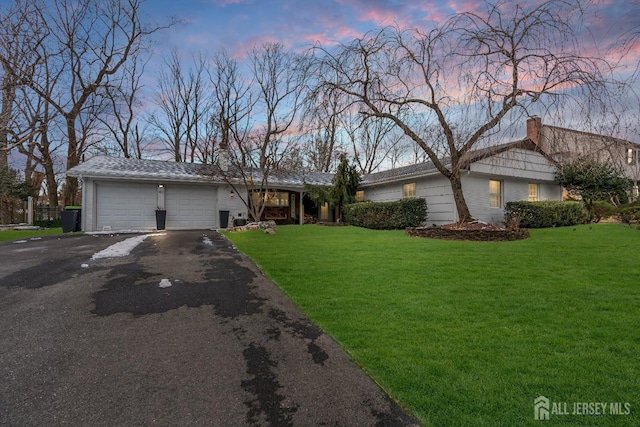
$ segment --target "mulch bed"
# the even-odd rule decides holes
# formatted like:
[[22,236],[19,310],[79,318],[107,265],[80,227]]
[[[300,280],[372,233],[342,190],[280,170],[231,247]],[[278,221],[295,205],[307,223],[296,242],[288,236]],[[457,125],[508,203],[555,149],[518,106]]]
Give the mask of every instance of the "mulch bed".
[[480,222],[472,222],[470,223],[453,223],[440,226],[418,227],[407,228],[405,232],[408,236],[415,237],[423,237],[449,240],[472,241],[509,241],[522,240],[529,237],[529,233],[527,229],[521,228],[507,228]]

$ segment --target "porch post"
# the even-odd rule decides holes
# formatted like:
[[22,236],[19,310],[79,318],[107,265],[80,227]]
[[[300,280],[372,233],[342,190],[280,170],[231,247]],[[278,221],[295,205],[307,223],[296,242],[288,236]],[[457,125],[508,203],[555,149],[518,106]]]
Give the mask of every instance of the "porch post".
[[300,192],[299,203],[299,225],[303,225],[304,223],[304,205],[303,203],[304,191],[302,191]]
[[27,207],[27,222],[29,225],[33,225],[34,214],[33,209],[33,204],[34,199],[33,196],[28,196]]

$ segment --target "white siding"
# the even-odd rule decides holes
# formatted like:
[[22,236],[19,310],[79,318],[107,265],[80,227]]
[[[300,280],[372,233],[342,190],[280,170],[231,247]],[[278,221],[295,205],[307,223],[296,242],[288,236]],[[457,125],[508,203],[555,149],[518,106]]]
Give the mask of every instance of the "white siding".
[[[528,183],[539,183],[539,200],[562,200],[562,189],[553,182],[556,169],[544,156],[533,151],[522,149],[513,149],[471,164],[469,173],[463,173],[462,182],[464,196],[472,216],[481,221],[499,224],[504,220],[504,207],[507,202],[528,200]],[[427,223],[440,225],[457,221],[457,214],[449,180],[439,174],[376,186],[364,186],[366,200],[377,201],[393,201],[402,198],[402,185],[409,182],[416,182],[416,196],[426,198],[428,210]],[[489,180],[501,180],[501,208],[490,208]]]
[[369,186],[363,187],[365,192],[365,199],[374,202],[385,202],[398,200],[402,198],[402,186],[407,183],[416,182],[416,197],[426,198],[428,213],[427,223],[440,225],[448,223],[455,222],[456,218],[455,206],[450,185],[448,179],[442,176],[435,175],[433,176],[376,186]]
[[[242,218],[247,219],[248,215],[247,209],[239,195],[234,193],[233,197],[230,196],[232,188],[226,185],[217,187],[217,210],[225,210],[229,211],[229,225],[231,225],[231,218]],[[216,222],[216,229],[220,225]],[[243,197],[248,197],[244,193]],[[217,217],[216,221],[218,221]]]
[[[501,223],[504,219],[504,207],[508,201],[528,201],[528,187],[529,183],[539,183],[539,200],[562,200],[562,189],[554,183],[546,182],[502,176],[469,174],[464,176],[462,181],[463,185],[463,191],[472,216],[476,219],[487,222],[497,224]],[[490,208],[489,185],[489,180],[496,180],[501,181],[502,203],[500,208]]]
[[505,176],[530,179],[540,181],[553,181],[556,169],[545,157],[540,154],[533,151],[522,149],[512,149],[507,151],[473,163],[469,169],[473,172],[481,173],[499,176]]

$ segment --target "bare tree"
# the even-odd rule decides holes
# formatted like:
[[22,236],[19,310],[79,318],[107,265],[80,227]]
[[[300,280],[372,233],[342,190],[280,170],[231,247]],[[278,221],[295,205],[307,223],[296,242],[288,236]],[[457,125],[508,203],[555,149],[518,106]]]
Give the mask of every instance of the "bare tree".
[[[339,75],[339,82],[327,80],[322,87],[332,90],[339,90],[367,116],[392,121],[427,154],[436,167],[450,182],[459,220],[467,222],[471,217],[462,189],[461,173],[467,165],[467,155],[482,139],[493,133],[512,110],[526,111],[535,103],[554,103],[560,95],[559,89],[571,87],[589,97],[603,80],[602,71],[608,65],[603,61],[583,55],[579,50],[573,26],[581,13],[580,4],[571,0],[552,0],[529,6],[504,1],[483,3],[484,13],[457,13],[441,25],[428,29],[403,30],[398,28],[387,28],[341,47],[336,53],[322,48],[320,75]],[[443,139],[436,142],[430,140],[424,132],[434,123],[441,129]],[[470,125],[456,127],[462,121]]]
[[167,151],[171,154],[174,160],[178,162],[182,161],[182,149],[187,111],[186,99],[190,98],[190,89],[182,65],[182,61],[177,51],[173,49],[168,58],[164,59],[163,66],[160,70],[154,97],[158,111],[154,111],[149,118],[149,124],[158,131]]
[[0,20],[2,24],[0,28],[0,88],[1,92],[0,103],[0,170],[8,169],[8,152],[16,145],[29,139],[32,135],[24,133],[16,127],[18,122],[15,116],[16,98],[20,89],[21,80],[22,76],[14,71],[21,70],[24,75],[32,73],[34,63],[38,60],[33,51],[41,43],[45,33],[37,22],[36,6],[32,0],[16,0],[6,7],[0,6]]
[[[85,150],[94,142],[90,138],[95,136],[95,132],[86,126],[97,124],[96,118],[103,110],[106,97],[105,87],[111,85],[131,57],[144,48],[144,38],[162,27],[145,28],[140,19],[139,13],[142,0],[54,0],[44,3],[38,3],[39,22],[46,30],[47,36],[36,50],[39,67],[44,68],[56,78],[48,80],[56,86],[51,90],[40,79],[27,77],[21,70],[12,70],[14,74],[21,76],[21,82],[49,103],[58,113],[64,121],[64,134],[67,141],[66,168],[71,168],[79,163]],[[78,195],[77,178],[67,177],[64,189],[64,204],[76,204]],[[35,76],[44,76],[36,70]]]
[[205,78],[207,66],[205,57],[194,58],[194,67],[185,68],[181,56],[175,49],[165,61],[158,80],[158,87],[156,91],[155,101],[159,111],[151,115],[150,122],[158,132],[175,161],[193,162],[202,156],[199,152],[201,142],[205,137],[211,114]]
[[264,116],[264,124],[254,128],[256,146],[250,150],[254,153],[255,164],[262,169],[277,168],[279,163],[298,147],[293,142],[291,135],[300,111],[306,74],[305,58],[292,52],[286,52],[281,44],[266,44],[258,48],[254,48],[249,58],[256,88],[256,105],[254,110],[256,114]]
[[360,174],[369,174],[375,171],[385,162],[391,162],[391,156],[394,150],[399,144],[403,136],[398,130],[393,122],[385,119],[373,119],[360,114],[353,114],[345,113],[341,117],[342,128],[348,136],[352,146],[354,155],[353,156]]
[[131,60],[123,66],[122,72],[112,84],[105,86],[108,109],[108,113],[100,116],[99,120],[106,129],[108,133],[119,149],[119,153],[126,158],[142,158],[142,138],[139,118],[141,110],[139,95],[142,87],[141,81],[148,59],[144,59],[140,54],[131,55]]
[[[250,76],[241,75],[239,64],[222,50],[214,59],[215,64],[212,79],[215,95],[214,118],[220,137],[218,163],[226,181],[236,189],[252,217],[258,221],[265,209],[265,200],[271,191],[269,180],[273,171],[301,167],[302,162],[294,131],[299,130],[296,126],[302,100],[306,71],[306,58],[284,50],[280,44],[266,44],[251,51],[249,58]],[[247,195],[237,189],[238,185],[248,189]]]
[[339,93],[335,91],[308,91],[304,106],[304,126],[307,142],[303,148],[305,152],[306,162],[310,169],[323,172],[329,172],[337,166],[340,153],[344,152],[345,148],[341,137],[340,118],[344,111],[344,104]]
[[209,144],[215,131],[211,126],[211,117],[213,113],[212,106],[211,91],[207,84],[206,77],[208,71],[207,58],[201,55],[194,59],[194,68],[191,69],[189,75],[189,81],[192,88],[191,93],[191,97],[188,101],[185,135],[186,139],[184,158],[188,157],[188,161],[193,162],[197,160],[206,163],[213,154],[208,152],[210,148]]
[[29,92],[29,88],[23,87],[20,108],[20,113],[28,125],[24,129],[30,137],[16,146],[19,152],[26,156],[27,167],[25,169],[25,176],[28,177],[29,169],[35,170],[35,164],[39,165],[43,168],[49,206],[58,207],[58,174],[60,170],[56,161],[56,154],[63,148],[63,140],[52,138],[51,134],[61,132],[52,132],[51,127],[55,127],[57,120],[57,112],[43,99]]
[[[216,137],[212,143],[213,163],[217,165],[225,180],[231,186],[247,208],[250,216],[254,218],[260,218],[262,211],[256,212],[252,203],[251,196],[256,187],[261,187],[263,177],[256,177],[255,181],[251,170],[246,167],[250,164],[248,157],[252,154],[243,148],[250,145],[252,112],[255,103],[251,88],[251,81],[240,71],[240,64],[222,48],[213,58],[213,65],[210,71],[210,78],[213,88],[213,96],[211,124],[216,131]],[[249,192],[240,191],[242,186],[247,188]],[[217,139],[217,151],[215,149]]]

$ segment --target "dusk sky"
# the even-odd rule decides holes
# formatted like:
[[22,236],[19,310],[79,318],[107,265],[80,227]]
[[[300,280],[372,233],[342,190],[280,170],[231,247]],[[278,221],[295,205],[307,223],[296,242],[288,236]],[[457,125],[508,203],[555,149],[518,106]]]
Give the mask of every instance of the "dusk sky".
[[[169,17],[175,17],[180,23],[155,35],[155,53],[147,68],[146,86],[155,85],[155,74],[164,54],[176,48],[188,63],[191,53],[213,54],[223,47],[235,58],[242,60],[250,49],[265,42],[280,42],[285,48],[303,51],[312,45],[319,43],[326,47],[341,43],[348,43],[366,33],[387,25],[398,25],[405,28],[424,28],[435,22],[440,22],[457,12],[476,11],[481,14],[485,7],[483,2],[468,0],[437,0],[415,1],[385,0],[192,0],[148,0],[143,7],[144,18],[157,23],[168,22]],[[586,3],[583,32],[579,37],[583,53],[602,58],[609,52],[606,58],[610,63],[620,66],[618,77],[636,76],[632,92],[640,96],[639,64],[640,60],[640,0],[592,0]],[[634,41],[626,44],[625,52],[608,50],[613,44],[620,45],[621,40]],[[636,130],[619,136],[640,142]],[[538,4],[543,1],[529,0]],[[637,104],[634,97],[631,102]]]
[[[183,22],[157,36],[161,50],[173,47],[189,51],[215,51],[222,46],[236,56],[240,56],[249,49],[264,42],[280,42],[287,48],[301,49],[314,43],[319,42],[326,46],[338,42],[348,42],[380,26],[398,24],[404,27],[419,27],[430,21],[439,21],[455,12],[474,11],[483,3],[470,0],[438,0],[416,1],[382,0],[204,0],[148,0],[144,5],[144,9],[151,19],[161,22],[166,21],[169,16],[174,16]],[[634,28],[637,34],[640,24],[640,0],[594,0],[587,10],[586,22],[595,40],[605,47]],[[639,49],[635,49],[635,61],[637,65]]]

